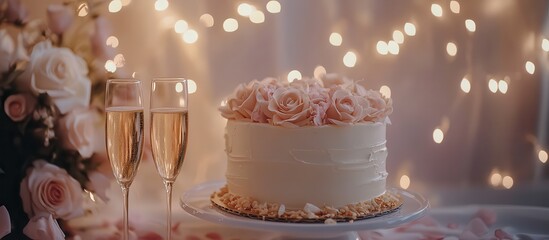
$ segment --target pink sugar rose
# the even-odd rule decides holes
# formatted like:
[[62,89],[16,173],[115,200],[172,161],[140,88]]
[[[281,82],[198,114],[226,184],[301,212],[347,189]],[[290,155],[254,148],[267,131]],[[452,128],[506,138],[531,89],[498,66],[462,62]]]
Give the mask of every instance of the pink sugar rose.
[[17,122],[24,120],[35,108],[36,104],[36,99],[30,94],[13,94],[6,99],[4,103],[4,110],[6,114],[12,121]]
[[278,125],[288,127],[304,126],[309,124],[310,120],[311,106],[309,96],[299,89],[288,87],[282,87],[275,90],[269,102],[268,110],[272,112],[273,116],[271,120],[274,125]]
[[377,91],[367,90],[365,94],[363,95],[367,100],[370,106],[366,112],[366,116],[364,118],[365,121],[380,122],[386,119],[387,116],[392,113],[393,109],[392,104],[392,100],[384,97]]
[[70,9],[60,4],[55,4],[48,6],[47,11],[48,25],[52,32],[57,34],[61,34],[65,32],[69,28],[73,21],[74,17],[74,12]]
[[259,82],[258,87],[256,93],[256,100],[257,102],[251,117],[254,122],[267,123],[268,119],[272,119],[272,113],[268,109],[269,101],[272,97],[275,90],[283,85],[273,78],[266,78]]
[[79,216],[83,214],[82,203],[83,203],[82,192],[80,184],[74,179],[64,170],[43,160],[37,160],[33,162],[33,166],[21,183],[20,193],[22,200],[24,210],[30,218],[39,214],[48,213],[52,214],[54,218],[61,218],[67,220]]
[[228,119],[233,119],[245,121],[251,121],[251,116],[256,106],[257,101],[256,98],[256,93],[258,86],[258,82],[254,80],[246,85],[241,83],[236,89],[232,96],[228,100],[225,106],[221,107],[220,109],[222,116]]
[[314,78],[304,78],[304,79],[293,81],[295,82],[290,83],[290,86],[298,88],[304,91],[308,96],[310,100],[311,107],[312,125],[316,126],[320,126],[324,124],[325,120],[326,112],[329,106],[329,100],[330,98],[328,89],[322,87],[322,82]]
[[23,233],[28,237],[32,239],[55,240],[61,240],[65,239],[65,235],[57,222],[53,217],[52,214],[48,214],[42,213],[31,218],[30,220],[24,228]]
[[58,124],[57,133],[64,147],[68,149],[77,150],[82,157],[87,158],[91,157],[96,147],[95,143],[97,140],[97,127],[99,119],[98,113],[93,110],[83,108],[79,108],[72,111],[67,115],[60,119]]
[[327,122],[332,123],[338,125],[350,125],[359,122],[364,118],[369,107],[370,107],[368,101],[362,97],[352,94],[349,90],[343,89],[338,89],[332,92],[330,105],[326,112],[327,116]]

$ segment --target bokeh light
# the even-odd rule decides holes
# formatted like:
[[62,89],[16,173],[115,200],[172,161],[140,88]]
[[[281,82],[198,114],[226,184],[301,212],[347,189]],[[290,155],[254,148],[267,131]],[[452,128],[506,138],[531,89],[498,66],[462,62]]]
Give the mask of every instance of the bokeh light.
[[542,163],[546,163],[548,159],[548,153],[544,150],[540,150],[538,153],[538,157],[539,159]]
[[113,36],[109,36],[106,40],[106,45],[108,46],[112,46],[110,47],[114,48],[118,47],[119,43],[119,41],[117,37]]
[[294,80],[298,80],[302,79],[302,73],[301,75],[300,71],[296,70],[293,70],[289,72],[287,78],[288,82],[290,82],[290,83],[294,81]]
[[391,40],[391,41],[388,42],[388,52],[394,55],[398,55],[399,53],[399,46],[396,41]]
[[269,11],[271,13],[279,13],[281,10],[281,6],[279,2],[274,0],[273,1],[269,1],[266,5],[267,11]]
[[342,43],[342,38],[341,34],[340,34],[336,32],[332,32],[329,37],[329,41],[331,45],[336,46],[340,46]]
[[448,42],[446,48],[447,54],[450,56],[455,56],[457,53],[457,48],[456,44],[452,42]]
[[155,10],[158,11],[162,11],[166,10],[169,6],[169,2],[166,0],[157,0],[155,3]]
[[493,93],[496,93],[498,89],[498,82],[494,79],[490,79],[488,83],[489,90]]
[[242,16],[247,17],[251,15],[256,9],[255,7],[247,3],[242,3],[238,5],[237,10],[238,14]]
[[476,25],[475,21],[471,19],[467,19],[466,21],[465,19],[465,23],[466,29],[470,32],[475,32],[476,30]]
[[382,85],[379,90],[382,95],[383,96],[387,98],[391,98],[391,90],[388,86],[384,85]]
[[176,33],[183,33],[188,30],[188,23],[184,20],[180,20],[182,19],[178,20],[177,20],[174,26],[174,29]]
[[229,18],[225,20],[223,24],[223,27],[226,32],[233,32],[237,30],[238,28],[238,22],[237,20],[232,18]]
[[114,13],[119,12],[122,8],[122,2],[119,0],[114,0],[110,2],[108,8],[109,12]]
[[404,42],[404,34],[399,30],[395,30],[392,35],[393,39],[396,43],[401,44]]
[[209,28],[210,27],[214,26],[214,19],[212,15],[206,13],[206,14],[201,15],[201,16],[199,20],[204,26]]
[[196,92],[197,90],[197,85],[195,81],[191,79],[187,79],[188,91],[189,94],[192,94]]
[[78,6],[77,11],[78,9],[78,16],[80,17],[84,17],[88,15],[89,11],[89,9],[87,3],[82,3]]
[[313,72],[313,76],[318,79],[320,79],[324,76],[325,76],[327,72],[325,68],[325,67],[318,65],[320,66],[316,66]]
[[198,39],[198,33],[193,29],[189,29],[185,33],[184,32],[182,36],[185,43],[191,44],[195,43]]
[[508,83],[504,80],[500,80],[498,83],[498,88],[501,93],[506,94],[506,93],[508,89]]
[[378,41],[376,45],[376,49],[379,54],[383,55],[387,55],[389,50],[388,49],[388,44],[384,41]]
[[400,179],[400,187],[404,189],[408,189],[411,183],[410,178],[406,175],[402,175]]
[[501,184],[502,178],[501,174],[497,173],[493,173],[490,178],[490,184],[495,187],[499,186]]
[[549,52],[549,40],[545,38],[542,41],[541,48],[542,46],[543,51],[548,52]]
[[265,20],[265,16],[263,12],[259,10],[255,10],[250,16],[250,21],[257,24],[259,23],[263,23]]
[[461,82],[460,85],[462,91],[466,93],[469,93],[471,89],[471,85],[470,81],[466,78],[464,77]]
[[438,144],[442,143],[443,139],[444,139],[444,135],[443,131],[439,128],[436,128],[433,132],[433,138],[434,142]]
[[104,67],[105,67],[105,69],[109,72],[114,73],[116,70],[116,65],[114,61],[112,60],[107,60]]
[[460,5],[458,1],[452,0],[450,3],[450,9],[453,13],[457,14],[460,13]]
[[528,60],[525,64],[525,68],[528,73],[530,74],[534,74],[535,70],[535,66],[533,62],[529,61]]
[[415,36],[416,34],[416,28],[414,24],[412,23],[407,22],[407,24],[406,22],[404,26],[404,30],[406,34],[406,35],[411,36]]
[[434,16],[438,17],[442,17],[443,13],[442,7],[438,4],[432,4],[431,7],[431,12]]
[[513,188],[512,187],[514,183],[513,178],[509,176],[504,176],[506,177],[503,177],[502,181],[502,185],[507,189]]
[[357,61],[357,57],[355,53],[351,51],[349,51],[344,55],[343,60],[343,62],[345,66],[350,68],[355,66]]

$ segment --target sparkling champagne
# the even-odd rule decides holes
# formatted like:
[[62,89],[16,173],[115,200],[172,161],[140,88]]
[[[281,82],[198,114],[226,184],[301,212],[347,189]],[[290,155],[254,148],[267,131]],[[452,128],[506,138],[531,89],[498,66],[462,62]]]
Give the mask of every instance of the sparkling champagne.
[[171,182],[175,181],[184,160],[187,144],[188,122],[188,113],[186,109],[160,108],[151,110],[151,136],[152,154],[158,171],[161,177],[165,180]]
[[144,116],[142,108],[133,107],[112,107],[106,109],[106,117],[107,151],[115,177],[120,184],[129,187],[135,177],[142,153],[144,130]]

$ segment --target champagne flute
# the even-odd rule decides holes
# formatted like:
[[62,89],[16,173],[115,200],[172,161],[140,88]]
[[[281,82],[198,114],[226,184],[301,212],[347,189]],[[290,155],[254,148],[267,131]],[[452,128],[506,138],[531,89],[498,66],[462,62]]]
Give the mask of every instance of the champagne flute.
[[129,188],[132,183],[138,168],[142,155],[142,151],[144,132],[144,112],[142,100],[142,92],[141,81],[133,79],[109,79],[106,84],[105,109],[106,107],[106,138],[107,154],[111,164],[114,176],[121,187],[123,195],[124,239],[127,240],[129,235],[128,228],[128,200]]
[[171,209],[172,187],[179,173],[184,160],[187,145],[188,127],[188,95],[187,80],[180,78],[154,78],[152,82],[150,100],[151,123],[150,134],[152,155],[158,172],[162,179],[166,188],[167,198],[167,239],[171,240]]

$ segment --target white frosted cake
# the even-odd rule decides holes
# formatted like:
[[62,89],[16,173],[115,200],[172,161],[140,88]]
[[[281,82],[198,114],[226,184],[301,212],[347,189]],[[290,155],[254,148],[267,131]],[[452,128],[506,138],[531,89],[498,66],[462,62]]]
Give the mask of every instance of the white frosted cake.
[[239,85],[234,93],[220,109],[223,116],[228,119],[225,131],[226,150],[228,161],[226,174],[227,186],[216,194],[224,208],[232,212],[279,218],[330,218],[347,216],[339,213],[340,209],[360,206],[369,210],[358,211],[348,217],[353,219],[379,210],[374,205],[383,205],[385,210],[397,207],[397,200],[386,196],[386,160],[387,156],[386,133],[387,116],[392,112],[392,104],[390,99],[384,97],[377,91],[367,90],[357,82],[334,75],[328,75],[321,79],[307,79],[297,80],[291,83],[283,83],[271,78]]

